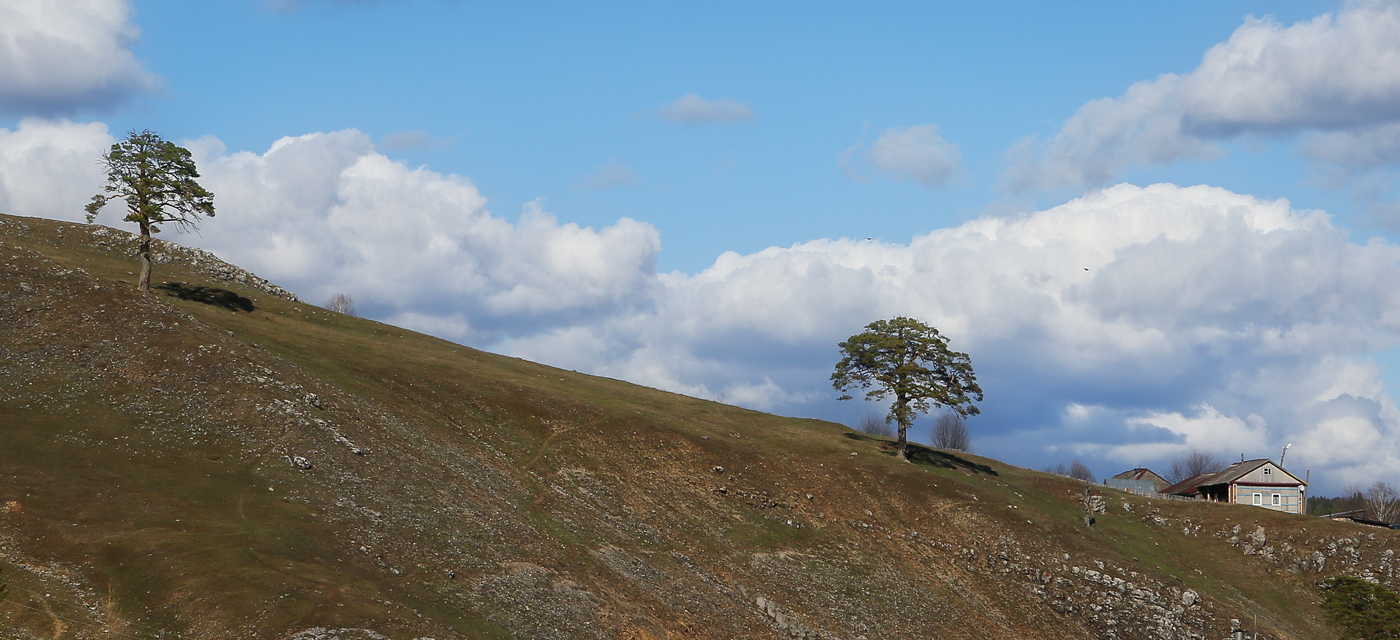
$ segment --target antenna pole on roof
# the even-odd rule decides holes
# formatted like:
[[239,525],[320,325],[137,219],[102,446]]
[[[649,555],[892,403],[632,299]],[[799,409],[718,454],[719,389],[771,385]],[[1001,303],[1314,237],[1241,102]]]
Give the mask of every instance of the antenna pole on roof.
[[1241,453],[1241,458],[1240,462],[1242,463],[1245,461],[1244,458],[1244,453]]
[[1280,458],[1279,466],[1282,467],[1284,459],[1286,455],[1287,450],[1291,447],[1292,443],[1289,443],[1284,446]]

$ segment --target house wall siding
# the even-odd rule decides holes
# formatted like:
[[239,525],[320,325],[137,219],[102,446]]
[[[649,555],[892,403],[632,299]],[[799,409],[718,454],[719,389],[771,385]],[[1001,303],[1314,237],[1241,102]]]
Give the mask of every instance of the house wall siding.
[[[1254,506],[1253,497],[1255,493],[1261,494],[1261,507],[1291,513],[1301,513],[1301,501],[1302,493],[1299,486],[1285,487],[1262,485],[1253,485],[1242,482],[1234,484],[1235,503]],[[1280,505],[1272,505],[1273,494],[1280,494]]]

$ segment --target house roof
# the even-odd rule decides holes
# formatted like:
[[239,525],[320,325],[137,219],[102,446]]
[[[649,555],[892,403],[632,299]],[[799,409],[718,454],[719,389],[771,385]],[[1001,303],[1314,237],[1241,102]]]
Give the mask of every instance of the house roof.
[[1161,478],[1159,475],[1149,469],[1143,468],[1136,468],[1123,472],[1113,476],[1113,478],[1135,480],[1152,480]]
[[1160,492],[1164,494],[1183,495],[1191,495],[1197,493],[1197,488],[1201,485],[1200,480],[1210,477],[1215,474],[1201,474],[1187,479],[1172,485]]
[[1123,472],[1111,477],[1115,479],[1148,481],[1152,483],[1157,491],[1163,491],[1170,483],[1159,475],[1147,468],[1136,468]]
[[[1231,465],[1221,472],[1202,474],[1185,480],[1165,489],[1162,493],[1182,495],[1187,495],[1196,493],[1199,487],[1227,484],[1234,482],[1263,466],[1272,462],[1268,459],[1258,459],[1239,462]],[[1300,485],[1305,483],[1275,464],[1275,466],[1294,479]]]

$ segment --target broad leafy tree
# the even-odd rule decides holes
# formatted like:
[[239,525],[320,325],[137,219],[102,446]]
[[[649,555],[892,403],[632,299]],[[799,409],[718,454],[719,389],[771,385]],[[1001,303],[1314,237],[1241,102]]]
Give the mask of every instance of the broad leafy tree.
[[831,377],[834,388],[843,393],[840,400],[852,399],[848,392],[855,389],[866,390],[865,399],[870,400],[893,399],[886,421],[897,424],[897,457],[907,462],[907,431],[918,413],[927,413],[934,407],[945,407],[961,417],[981,413],[973,403],[982,400],[983,394],[977,383],[968,354],[950,350],[946,338],[934,328],[908,316],[872,322],[860,333],[839,344],[842,357]]
[[161,224],[175,224],[178,230],[195,229],[201,216],[214,217],[213,195],[196,182],[199,175],[189,151],[164,139],[152,130],[133,131],[103,154],[101,161],[107,172],[107,182],[101,194],[95,195],[86,207],[88,221],[92,222],[104,206],[113,199],[124,199],[128,212],[123,221],[138,223],[140,231],[139,256],[142,264],[138,287],[143,292],[150,289],[152,234],[159,233]]

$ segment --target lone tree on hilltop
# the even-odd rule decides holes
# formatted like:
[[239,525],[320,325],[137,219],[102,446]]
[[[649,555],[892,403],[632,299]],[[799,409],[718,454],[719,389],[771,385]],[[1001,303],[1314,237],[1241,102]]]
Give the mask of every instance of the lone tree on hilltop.
[[[968,354],[949,350],[946,339],[937,330],[915,319],[903,316],[871,323],[861,332],[838,345],[843,356],[831,377],[834,389],[844,392],[859,388],[867,391],[866,400],[894,399],[885,421],[897,424],[897,458],[907,462],[907,432],[917,413],[928,413],[932,407],[946,407],[961,416],[980,414],[972,399],[982,401],[983,393],[977,384]],[[853,397],[845,392],[839,399],[848,400]]]
[[351,316],[357,316],[353,299],[350,295],[343,293],[335,293],[327,302],[323,307],[333,312]]
[[109,201],[120,198],[126,202],[128,211],[124,221],[138,223],[140,231],[139,255],[142,266],[137,288],[144,292],[149,292],[151,269],[151,235],[159,232],[161,224],[174,223],[179,230],[194,229],[201,215],[214,217],[213,195],[195,181],[199,176],[189,151],[164,139],[151,130],[133,131],[103,154],[101,161],[107,172],[107,182],[101,194],[95,195],[85,208],[88,222],[92,222]]

